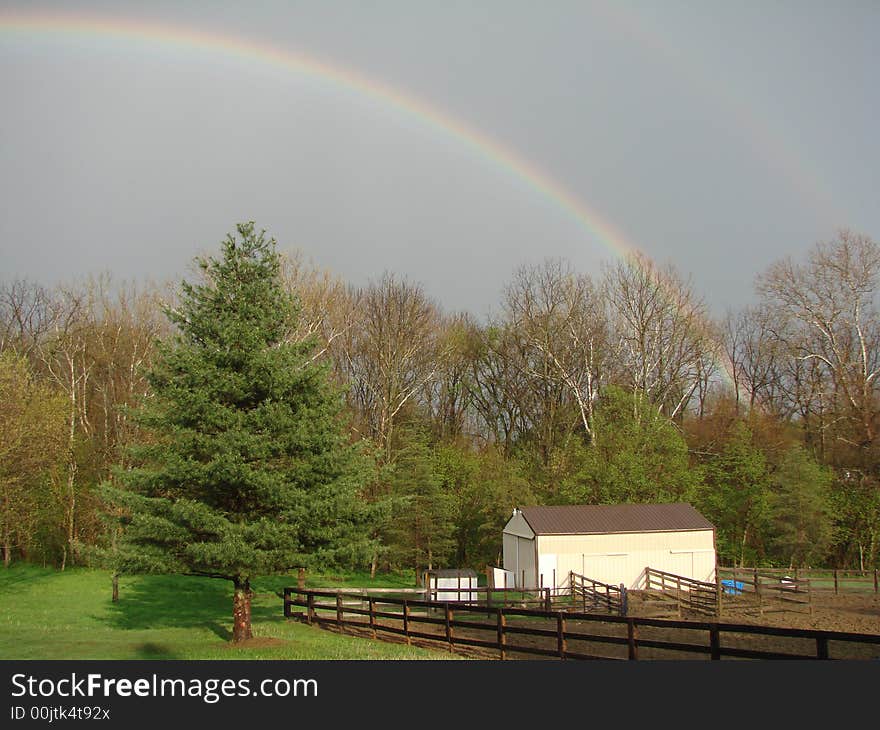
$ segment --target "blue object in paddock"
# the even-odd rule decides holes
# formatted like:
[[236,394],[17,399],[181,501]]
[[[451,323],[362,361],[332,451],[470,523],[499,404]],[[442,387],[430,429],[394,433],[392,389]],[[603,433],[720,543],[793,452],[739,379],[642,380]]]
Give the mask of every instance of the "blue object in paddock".
[[743,582],[728,579],[720,581],[724,587],[724,593],[730,595],[738,595],[743,593],[744,584]]

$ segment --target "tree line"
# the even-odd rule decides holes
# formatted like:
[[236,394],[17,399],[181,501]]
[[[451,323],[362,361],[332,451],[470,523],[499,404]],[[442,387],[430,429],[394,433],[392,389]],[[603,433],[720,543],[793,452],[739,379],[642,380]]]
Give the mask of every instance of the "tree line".
[[[369,570],[499,564],[500,530],[516,505],[672,501],[690,501],[716,525],[719,555],[727,564],[877,568],[880,527],[877,376],[880,371],[880,311],[877,306],[880,247],[867,236],[842,231],[833,240],[812,246],[802,257],[779,260],[755,278],[755,304],[718,319],[682,272],[634,252],[589,275],[558,258],[520,267],[504,287],[495,313],[480,321],[467,312],[446,312],[420,285],[392,273],[358,288],[294,255],[281,259],[277,273],[292,312],[277,340],[299,353],[297,362],[323,367],[337,392],[347,441],[358,448],[357,497],[368,509],[358,523],[365,541],[348,559]],[[153,370],[163,349],[191,325],[186,288],[115,282],[105,275],[49,288],[31,281],[0,284],[0,547],[5,565],[20,559],[64,566],[87,560],[90,546],[112,544],[116,533],[106,514],[122,509],[99,484],[121,484],[149,458],[142,445],[152,437],[134,414],[160,395]]]

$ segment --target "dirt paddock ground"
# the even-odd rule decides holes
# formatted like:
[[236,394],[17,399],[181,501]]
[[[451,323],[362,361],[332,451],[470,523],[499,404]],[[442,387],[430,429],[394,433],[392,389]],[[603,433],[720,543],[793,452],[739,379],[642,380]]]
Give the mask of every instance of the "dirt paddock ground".
[[[835,595],[832,591],[813,591],[811,601],[812,613],[802,610],[777,611],[772,604],[761,614],[751,607],[737,607],[736,601],[725,602],[721,621],[728,623],[743,623],[792,628],[859,633],[880,634],[880,595],[873,593],[843,593]],[[628,615],[637,616],[653,615],[646,607],[638,592],[632,591]],[[705,617],[684,615],[683,619],[706,620]]]

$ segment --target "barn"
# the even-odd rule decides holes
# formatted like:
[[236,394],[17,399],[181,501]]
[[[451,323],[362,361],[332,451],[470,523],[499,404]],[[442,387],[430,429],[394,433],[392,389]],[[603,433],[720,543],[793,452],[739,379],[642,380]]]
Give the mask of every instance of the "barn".
[[505,571],[512,575],[516,587],[559,587],[567,585],[570,571],[612,585],[622,584],[633,589],[643,587],[645,567],[714,583],[716,565],[715,530],[712,524],[688,503],[651,504],[539,506],[517,508],[503,530],[503,561]]

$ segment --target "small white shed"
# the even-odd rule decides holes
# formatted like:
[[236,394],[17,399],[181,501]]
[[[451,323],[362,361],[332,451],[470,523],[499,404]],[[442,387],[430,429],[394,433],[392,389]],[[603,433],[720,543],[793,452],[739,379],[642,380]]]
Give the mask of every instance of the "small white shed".
[[715,582],[716,555],[714,526],[689,503],[639,504],[543,506],[517,508],[503,530],[503,553],[504,569],[513,572],[517,588],[558,587],[567,585],[570,571],[612,585],[624,584],[629,589],[643,588],[644,569],[648,567],[708,582]]
[[478,600],[479,593],[475,590],[478,586],[478,575],[471,569],[432,569],[425,571],[423,580],[426,590],[426,599],[432,601],[447,601],[474,602]]

